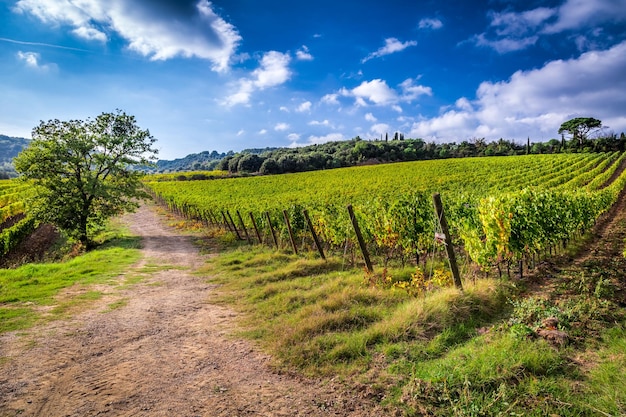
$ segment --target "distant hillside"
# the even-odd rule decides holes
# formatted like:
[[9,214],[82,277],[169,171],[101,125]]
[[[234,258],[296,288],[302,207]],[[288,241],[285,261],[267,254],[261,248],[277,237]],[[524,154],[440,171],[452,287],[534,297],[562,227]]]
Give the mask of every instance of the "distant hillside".
[[[149,171],[162,173],[187,171],[214,170],[221,161],[234,156],[236,154],[232,151],[222,153],[205,151],[199,153],[191,154],[179,159],[171,160],[159,160],[156,164],[156,169]],[[262,154],[278,150],[281,148],[269,147],[264,148],[252,148],[241,151],[240,154]]]
[[20,151],[30,144],[30,139],[0,135],[0,178],[8,178],[18,176],[14,169],[12,163],[13,158],[18,155]]
[[147,171],[161,173],[187,171],[194,170],[213,170],[218,163],[227,156],[232,155],[234,152],[224,153],[219,153],[216,151],[205,151],[200,153],[190,154],[180,159],[170,160],[158,160],[156,164],[156,169],[150,169]]

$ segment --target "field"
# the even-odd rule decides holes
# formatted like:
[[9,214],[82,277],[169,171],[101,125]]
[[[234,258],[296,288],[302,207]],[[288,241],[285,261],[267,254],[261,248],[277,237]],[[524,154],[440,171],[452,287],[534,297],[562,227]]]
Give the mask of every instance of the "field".
[[[260,227],[261,240],[271,245],[266,212],[283,239],[282,255],[272,255],[271,250],[244,248],[217,258],[204,270],[209,274],[217,273],[225,294],[222,299],[245,313],[246,334],[277,356],[281,366],[313,375],[357,375],[357,380],[366,381],[367,391],[409,415],[621,415],[626,413],[626,393],[622,374],[613,371],[624,364],[624,354],[617,354],[624,338],[624,260],[621,256],[626,236],[623,194],[625,153],[529,156],[433,161],[344,169],[291,175],[204,181],[148,183],[163,204],[188,218],[238,231],[243,239],[246,228],[254,242],[252,216]],[[431,254],[444,252],[434,237],[438,229],[430,196],[438,191],[442,196],[459,258],[473,266],[462,267],[463,293],[452,288],[447,264]],[[369,250],[377,261],[374,273],[345,272],[347,249],[358,247],[344,206],[353,204]],[[315,252],[292,256],[281,214],[286,210],[299,246],[310,248],[306,227],[298,213],[307,209],[330,257],[327,261],[318,260]]]
[[295,240],[307,243],[309,232],[302,212],[305,208],[310,215],[314,229],[328,250],[344,251],[358,246],[346,205],[351,204],[370,251],[382,255],[385,263],[391,259],[416,259],[441,249],[434,239],[440,228],[433,213],[432,193],[441,193],[454,242],[464,249],[463,254],[483,270],[499,269],[521,260],[526,262],[564,243],[588,229],[616,200],[626,181],[620,167],[626,155],[611,154],[561,154],[426,161],[342,169],[290,175],[180,182],[147,182],[148,186],[163,203],[189,217],[215,224],[225,224],[234,229],[252,230],[256,224],[265,232],[261,240],[270,241],[270,223],[284,239],[288,236],[283,211],[287,211]]
[[22,239],[32,233],[35,227],[35,221],[26,215],[25,210],[24,196],[27,191],[28,186],[12,180],[0,180],[0,260],[20,243]]
[[[0,277],[1,312],[27,312],[22,318],[5,314],[6,328],[28,333],[22,358],[0,353],[0,369],[8,376],[0,379],[0,411],[44,410],[56,414],[113,412],[235,415],[242,412],[284,416],[296,410],[304,415],[334,415],[358,417],[374,415],[423,416],[557,415],[566,416],[625,415],[626,259],[623,255],[626,236],[625,153],[544,155],[428,161],[362,167],[277,176],[205,179],[193,173],[146,178],[146,185],[169,213],[169,229],[159,223],[148,205],[124,221],[144,240],[143,261],[121,273],[137,254],[121,243],[55,266],[26,265]],[[462,292],[453,286],[431,194],[440,192],[461,270]],[[373,263],[373,271],[365,270],[347,205],[351,204]],[[326,259],[320,257],[303,213],[306,208]],[[179,236],[174,227],[190,235],[206,256],[200,257],[188,237]],[[54,275],[59,277],[45,281],[35,275]],[[47,320],[63,321],[50,330]],[[58,366],[57,357],[74,358]],[[106,266],[110,255],[120,262]]]

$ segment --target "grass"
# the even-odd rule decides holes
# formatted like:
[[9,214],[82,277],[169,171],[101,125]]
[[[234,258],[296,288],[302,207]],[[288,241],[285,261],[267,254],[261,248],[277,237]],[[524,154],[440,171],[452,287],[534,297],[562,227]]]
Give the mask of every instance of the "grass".
[[[300,372],[306,375],[348,381],[350,385],[364,384],[379,393],[390,414],[413,416],[559,415],[564,416],[626,415],[626,330],[623,310],[610,299],[611,291],[597,291],[598,285],[582,275],[568,276],[566,282],[568,296],[552,300],[544,295],[527,296],[517,281],[486,279],[465,282],[465,289],[443,288],[416,298],[401,289],[369,284],[373,281],[361,271],[345,267],[337,258],[324,261],[256,247],[247,246],[225,251],[211,260],[199,273],[211,276],[210,281],[221,285],[214,301],[231,305],[242,313],[241,334],[256,341],[275,358],[274,366],[283,370]],[[559,319],[559,329],[570,337],[564,345],[552,344],[535,333],[549,316]],[[410,275],[404,270],[391,271],[387,274],[397,277]]]
[[[130,265],[139,259],[139,239],[131,236],[119,226],[114,226],[101,236],[98,248],[65,261],[54,263],[37,263],[27,264],[17,268],[0,270],[0,332],[24,329],[33,325],[44,318],[51,319],[62,317],[69,312],[91,301],[101,297],[102,293],[89,290],[89,284],[109,284]],[[75,286],[75,290],[61,296],[61,292]],[[49,310],[46,315],[43,310]]]

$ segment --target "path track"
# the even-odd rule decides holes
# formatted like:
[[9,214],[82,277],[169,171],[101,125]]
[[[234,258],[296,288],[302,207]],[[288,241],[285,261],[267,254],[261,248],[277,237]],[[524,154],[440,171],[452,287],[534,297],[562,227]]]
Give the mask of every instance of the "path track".
[[[209,294],[216,289],[191,272],[204,262],[188,236],[184,236],[167,226],[152,206],[143,206],[137,212],[123,217],[134,232],[143,238],[143,259],[128,275],[146,273],[151,265],[170,265],[170,268],[155,267],[141,283],[125,287],[101,287],[107,294],[88,309],[66,320],[55,321],[18,334],[10,333],[0,336],[0,357],[10,358],[0,364],[0,416],[306,416],[380,416],[374,404],[357,394],[345,391],[339,384],[311,380],[273,372],[268,366],[270,358],[263,354],[250,343],[232,336],[236,314],[227,308],[209,303]],[[111,310],[108,306],[120,300],[122,307]]]

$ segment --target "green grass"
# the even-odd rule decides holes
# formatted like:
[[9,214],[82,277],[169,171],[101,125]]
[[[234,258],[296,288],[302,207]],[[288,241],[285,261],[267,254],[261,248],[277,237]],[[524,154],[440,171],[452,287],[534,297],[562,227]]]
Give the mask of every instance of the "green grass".
[[128,305],[128,299],[121,299],[109,304],[108,304],[106,312],[109,312],[123,307],[127,305]]
[[[214,301],[231,305],[241,312],[242,335],[256,341],[275,358],[274,367],[307,375],[347,381],[349,385],[364,384],[384,397],[383,404],[391,415],[475,416],[552,415],[569,416],[626,415],[626,334],[621,309],[597,291],[582,290],[573,294],[572,288],[585,288],[582,275],[568,278],[569,298],[556,300],[525,296],[514,282],[489,279],[466,280],[464,292],[448,287],[415,299],[402,290],[367,285],[363,272],[348,267],[336,259],[325,261],[254,247],[246,247],[226,251],[214,258],[200,272],[221,286]],[[559,327],[571,337],[564,346],[553,345],[533,333],[547,316],[560,319]],[[395,277],[408,275],[405,269],[387,271]]]
[[[43,318],[41,306],[52,306],[46,317],[51,318],[61,317],[80,305],[101,297],[101,293],[88,290],[90,284],[111,283],[113,279],[139,259],[139,238],[128,236],[120,227],[107,232],[101,239],[103,243],[96,249],[63,262],[51,263],[28,264],[14,269],[0,269],[0,333],[30,327]],[[61,291],[73,286],[81,286],[73,292],[77,293],[68,297],[58,297]]]

